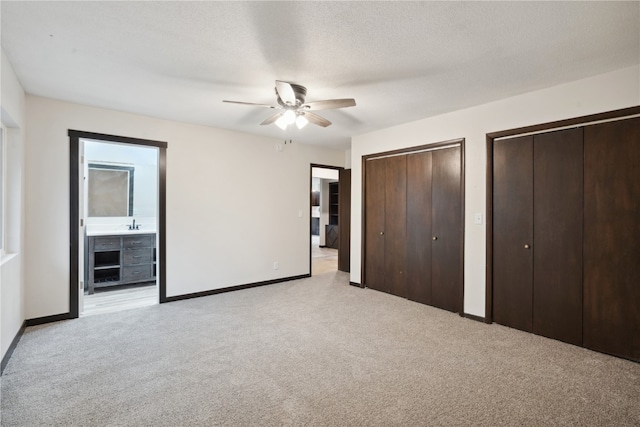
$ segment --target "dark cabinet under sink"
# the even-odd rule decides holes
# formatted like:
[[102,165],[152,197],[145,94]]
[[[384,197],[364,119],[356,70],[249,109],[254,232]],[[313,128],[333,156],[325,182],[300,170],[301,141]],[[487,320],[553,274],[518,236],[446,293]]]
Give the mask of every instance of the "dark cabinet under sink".
[[113,235],[87,236],[87,258],[85,276],[85,289],[89,294],[93,294],[96,288],[99,288],[154,281],[156,277],[156,234],[143,234],[138,233],[129,235]]

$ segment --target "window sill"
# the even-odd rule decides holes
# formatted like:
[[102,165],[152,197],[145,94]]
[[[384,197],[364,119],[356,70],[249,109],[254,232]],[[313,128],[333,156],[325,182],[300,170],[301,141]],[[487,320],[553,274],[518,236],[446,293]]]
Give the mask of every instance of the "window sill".
[[0,256],[0,265],[3,265],[8,262],[12,259],[18,256],[18,253],[2,253]]

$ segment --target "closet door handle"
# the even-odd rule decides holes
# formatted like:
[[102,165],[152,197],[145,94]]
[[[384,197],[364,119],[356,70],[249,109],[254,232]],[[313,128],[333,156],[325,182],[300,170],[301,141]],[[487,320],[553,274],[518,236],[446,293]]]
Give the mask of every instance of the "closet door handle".
[[528,244],[524,244],[524,249],[530,249],[530,245]]
[[380,234],[380,236],[383,236],[384,235],[384,231],[381,231]]
[[435,241],[439,238],[437,236],[433,236],[432,239],[434,241]]

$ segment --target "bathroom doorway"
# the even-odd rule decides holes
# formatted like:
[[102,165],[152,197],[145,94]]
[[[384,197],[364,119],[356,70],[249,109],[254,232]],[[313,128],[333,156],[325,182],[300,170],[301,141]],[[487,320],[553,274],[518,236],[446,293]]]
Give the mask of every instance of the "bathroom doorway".
[[88,139],[80,139],[84,176],[83,208],[85,221],[84,246],[84,287],[80,316],[92,315],[158,304],[158,295],[156,277],[156,249],[158,190],[158,148]]
[[71,251],[71,272],[70,317],[88,316],[142,307],[163,302],[167,298],[164,274],[165,187],[166,143],[82,132],[69,131],[71,143],[71,222],[72,226]]

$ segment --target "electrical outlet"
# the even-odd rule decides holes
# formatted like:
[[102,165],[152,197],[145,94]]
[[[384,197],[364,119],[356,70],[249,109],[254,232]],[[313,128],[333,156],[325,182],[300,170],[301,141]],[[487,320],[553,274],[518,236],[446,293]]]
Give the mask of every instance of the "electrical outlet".
[[274,261],[273,264],[273,268],[274,270],[278,270],[279,268],[279,263],[278,261]]
[[482,213],[475,213],[474,216],[474,224],[482,225],[483,223],[483,217]]

